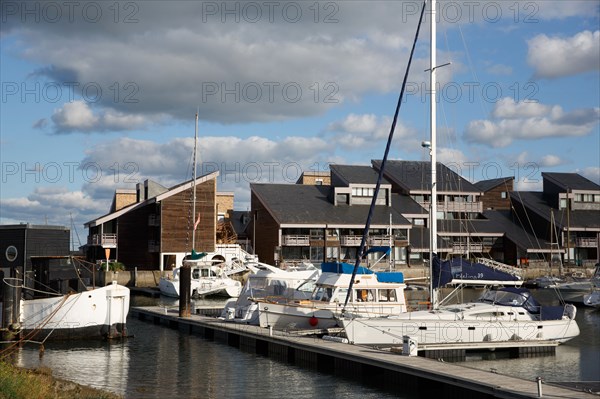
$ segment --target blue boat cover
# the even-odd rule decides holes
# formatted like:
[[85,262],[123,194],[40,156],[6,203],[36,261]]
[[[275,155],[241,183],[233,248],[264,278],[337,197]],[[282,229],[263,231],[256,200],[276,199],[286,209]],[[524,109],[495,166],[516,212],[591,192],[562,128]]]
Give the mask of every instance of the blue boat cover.
[[433,256],[432,271],[433,287],[438,288],[447,284],[454,279],[471,280],[519,281],[518,277],[511,274],[497,270],[480,263],[473,263],[461,258],[452,258],[451,260],[441,261],[435,253]]
[[[362,274],[377,274],[378,281],[382,282],[395,283],[403,283],[404,281],[403,272],[375,272],[365,267],[359,266],[356,273],[357,275]],[[325,262],[321,264],[321,268],[322,272],[326,273],[348,274],[352,274],[355,266],[344,262]]]

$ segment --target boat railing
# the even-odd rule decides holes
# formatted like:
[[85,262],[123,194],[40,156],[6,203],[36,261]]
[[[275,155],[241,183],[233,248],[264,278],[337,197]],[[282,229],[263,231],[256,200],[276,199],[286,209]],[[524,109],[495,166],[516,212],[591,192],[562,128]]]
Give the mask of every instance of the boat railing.
[[521,269],[487,258],[476,258],[476,262],[483,264],[497,270],[502,271],[508,273],[512,275],[521,277],[522,273]]

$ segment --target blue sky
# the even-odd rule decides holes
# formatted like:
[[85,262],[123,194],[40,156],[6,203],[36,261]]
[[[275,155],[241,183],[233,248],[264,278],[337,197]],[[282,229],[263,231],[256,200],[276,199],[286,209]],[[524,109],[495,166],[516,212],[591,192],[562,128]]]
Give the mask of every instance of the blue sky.
[[[204,171],[221,170],[218,189],[236,192],[236,209],[249,208],[249,182],[295,182],[301,170],[326,170],[330,163],[366,164],[382,155],[418,18],[418,1],[258,2],[197,2],[187,1],[79,2],[5,1],[0,14],[0,59],[2,91],[0,106],[0,160],[1,166],[0,223],[69,224],[71,215],[80,231],[83,223],[108,212],[115,188],[132,188],[149,177],[168,187],[190,177],[195,111],[199,109],[200,159]],[[453,63],[439,70],[441,100],[438,109],[438,159],[458,169],[471,181],[513,175],[520,190],[541,190],[541,171],[576,172],[596,182],[600,180],[600,38],[599,1],[441,1],[438,6],[438,63]],[[429,157],[419,144],[428,138],[428,89],[429,27],[424,22],[390,157],[395,159],[424,160]]]

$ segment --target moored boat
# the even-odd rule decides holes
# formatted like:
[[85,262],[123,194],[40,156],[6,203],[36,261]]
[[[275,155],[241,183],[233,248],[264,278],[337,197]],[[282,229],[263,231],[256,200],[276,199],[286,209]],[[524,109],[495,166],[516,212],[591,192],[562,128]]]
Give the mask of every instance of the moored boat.
[[[267,298],[256,301],[259,311],[259,323],[261,327],[270,327],[281,330],[298,329],[325,329],[337,326],[341,327],[338,321],[343,309],[354,267],[348,264],[335,262],[322,263],[322,272],[309,299],[292,301],[284,300],[271,300]],[[369,316],[394,315],[406,312],[406,302],[404,292],[405,286],[402,273],[398,272],[380,272],[376,273],[369,269],[360,267],[356,275],[346,311],[356,315]]]

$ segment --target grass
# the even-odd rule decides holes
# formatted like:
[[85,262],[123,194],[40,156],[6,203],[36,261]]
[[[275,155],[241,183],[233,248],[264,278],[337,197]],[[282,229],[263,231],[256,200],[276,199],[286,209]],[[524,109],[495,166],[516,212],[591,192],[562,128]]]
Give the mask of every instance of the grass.
[[113,399],[122,398],[118,395],[84,386],[71,382],[54,378],[49,368],[25,369],[16,367],[0,360],[0,399],[98,399]]

